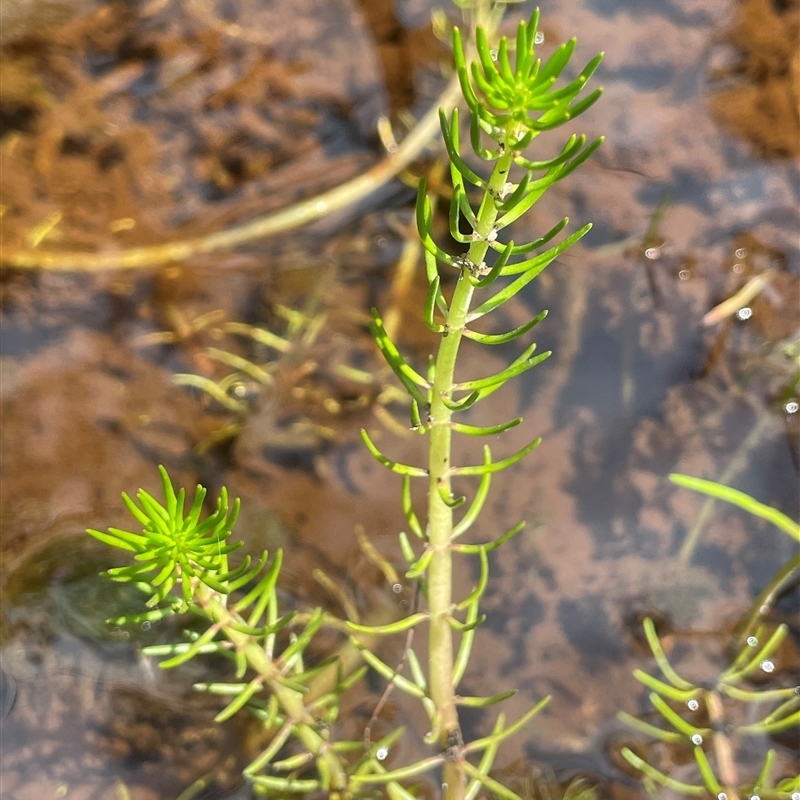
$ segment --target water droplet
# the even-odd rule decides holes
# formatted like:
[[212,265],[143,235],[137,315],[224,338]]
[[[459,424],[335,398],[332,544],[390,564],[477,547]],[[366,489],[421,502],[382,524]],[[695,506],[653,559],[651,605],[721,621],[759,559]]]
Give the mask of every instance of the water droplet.
[[396,594],[400,594],[402,592],[403,588],[401,584],[397,583],[395,583],[392,587],[392,592]]
[[322,200],[318,200],[315,204],[314,209],[319,213],[324,213],[328,208],[328,203]]
[[736,258],[742,259],[746,258],[747,254],[747,250],[744,248],[740,248],[735,251]]
[[791,800],[800,800],[800,792],[793,792],[791,796]]
[[691,736],[691,740],[694,745],[698,746],[702,745],[703,741],[703,736],[698,733],[696,733]]
[[736,274],[741,274],[744,270],[744,264],[737,262],[738,263],[734,263],[732,267],[732,271]]
[[761,800],[760,796],[756,794],[755,794],[750,797],[750,800]]
[[775,668],[774,662],[770,660],[764,660],[760,666],[763,671],[768,674],[774,672]]
[[678,274],[679,279],[683,281],[689,280],[691,276],[690,270],[686,269],[681,269]]
[[699,706],[699,702],[695,699],[691,699],[687,702],[687,706],[691,711],[695,711],[698,710]]
[[745,321],[751,318],[753,313],[751,307],[746,307],[739,309],[736,314],[737,318],[741,321]]
[[644,252],[645,257],[650,260],[654,260],[659,258],[661,252],[660,248],[654,247],[650,247],[652,248],[647,248]]
[[797,401],[790,401],[785,404],[784,408],[787,414],[796,414],[800,410],[800,406]]
[[751,647],[755,647],[758,646],[758,641],[757,637],[753,636],[749,636],[746,641],[747,645]]
[[232,389],[232,393],[238,398],[244,398],[247,393],[247,388],[244,383],[236,383]]
[[383,236],[376,236],[375,239],[375,244],[380,248],[384,248],[387,246],[388,242],[387,238]]
[[144,621],[141,626],[144,631],[150,630],[151,626],[151,625],[150,621]]
[[389,749],[386,747],[380,747],[376,752],[376,758],[378,761],[382,761],[386,759],[389,753]]
[[497,61],[498,55],[498,54],[497,50],[492,49],[491,51],[490,49],[490,54],[492,61]]
[[727,794],[724,792],[719,792],[717,796],[718,800],[727,800]]
[[534,44],[537,45],[543,44],[545,40],[545,36],[544,32],[537,31],[534,37]]

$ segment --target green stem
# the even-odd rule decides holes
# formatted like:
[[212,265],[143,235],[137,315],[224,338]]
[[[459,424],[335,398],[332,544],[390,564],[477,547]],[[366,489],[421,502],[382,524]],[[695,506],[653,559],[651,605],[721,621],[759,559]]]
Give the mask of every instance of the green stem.
[[324,737],[319,734],[319,724],[306,707],[303,694],[286,686],[281,682],[279,669],[253,637],[236,629],[245,624],[243,619],[233,612],[221,601],[220,596],[201,583],[195,592],[195,600],[204,610],[211,621],[219,625],[224,635],[239,651],[243,652],[248,664],[256,673],[264,678],[264,683],[276,697],[288,720],[293,724],[295,732],[309,753],[314,756],[325,789],[330,792],[328,796],[332,800],[347,800],[351,795],[347,789],[348,777],[338,757]]
[[[437,710],[436,738],[442,748],[461,747],[462,741],[453,682],[454,660],[453,631],[449,623],[453,605],[452,594],[452,549],[453,511],[442,499],[442,493],[449,497],[451,492],[451,412],[443,401],[452,398],[456,360],[474,290],[468,278],[468,267],[462,267],[447,316],[446,331],[441,340],[437,356],[430,412],[431,422],[429,453],[429,487],[428,538],[433,553],[428,575],[429,582],[428,599],[430,618],[429,646],[430,654],[430,691]],[[471,245],[468,256],[472,265],[482,265],[498,214],[493,198],[502,196],[512,162],[512,153],[497,160],[478,213],[478,233],[480,238]],[[464,796],[467,778],[456,761],[447,761],[444,771],[445,800],[461,800]]]

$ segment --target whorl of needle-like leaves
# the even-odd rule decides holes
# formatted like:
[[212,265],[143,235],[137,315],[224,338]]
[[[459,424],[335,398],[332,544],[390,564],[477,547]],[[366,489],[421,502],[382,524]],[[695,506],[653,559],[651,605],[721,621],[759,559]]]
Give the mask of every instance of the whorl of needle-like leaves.
[[[200,518],[206,493],[205,488],[198,486],[189,514],[185,514],[185,490],[176,493],[165,467],[159,468],[164,495],[163,505],[145,490],[137,492],[138,504],[123,492],[123,499],[129,511],[143,527],[139,533],[113,527],[106,531],[90,529],[89,534],[105,543],[134,554],[134,565],[109,569],[107,575],[116,581],[136,584],[152,594],[146,604],[154,610],[141,619],[153,619],[171,611],[182,611],[191,605],[195,585],[198,580],[215,591],[226,594],[249,580],[252,571],[249,558],[236,570],[228,571],[227,556],[243,543],[227,544],[228,539],[239,512],[239,499],[229,507],[227,492],[223,487],[215,511],[201,523]],[[183,602],[178,601],[168,610],[158,608],[159,604],[167,600],[173,587],[180,580]]]
[[[528,22],[520,22],[517,31],[513,64],[510,52],[512,48],[506,36],[501,38],[496,51],[491,48],[484,30],[479,26],[476,33],[477,60],[468,66],[465,52],[458,29],[454,29],[454,50],[456,66],[465,100],[473,117],[473,124],[481,128],[500,145],[515,150],[523,150],[538,133],[561,125],[589,108],[601,95],[601,90],[596,90],[581,100],[576,99],[604,57],[601,53],[595,56],[575,79],[560,89],[553,89],[554,85],[568,63],[576,45],[574,38],[558,47],[545,64],[535,56],[539,15],[538,8]],[[515,137],[510,141],[503,141],[510,127]]]

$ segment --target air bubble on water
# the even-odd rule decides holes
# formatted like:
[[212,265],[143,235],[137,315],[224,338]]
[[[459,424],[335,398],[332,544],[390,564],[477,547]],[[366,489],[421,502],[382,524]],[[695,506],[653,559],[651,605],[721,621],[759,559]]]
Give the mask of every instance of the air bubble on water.
[[751,307],[746,307],[739,309],[736,314],[737,318],[741,321],[745,321],[751,318],[753,313]]
[[769,660],[762,661],[760,666],[762,671],[766,673],[772,673],[775,669],[775,665],[773,661]]
[[703,739],[702,734],[696,733],[691,736],[691,740],[694,745],[699,746],[703,744]]
[[787,414],[796,414],[800,410],[800,406],[797,401],[790,401],[785,404],[784,408]]
[[650,247],[652,248],[647,248],[644,252],[645,257],[650,260],[654,260],[659,258],[661,252],[660,248],[654,247]]
[[747,255],[747,250],[744,248],[740,248],[735,251],[736,258],[742,259],[746,257]]
[[380,248],[384,248],[387,246],[388,242],[387,238],[383,236],[375,236],[375,244]]
[[141,626],[144,631],[150,630],[151,626],[151,625],[150,621],[144,621]]
[[537,45],[543,44],[545,40],[545,36],[544,32],[537,31],[534,37],[534,44]]
[[683,281],[689,280],[691,276],[690,270],[686,269],[681,269],[678,274],[679,279]]
[[378,761],[382,761],[386,759],[389,753],[389,748],[381,746],[376,752],[376,758]]
[[734,263],[732,267],[732,271],[736,274],[741,274],[744,270],[744,264],[737,262],[738,263]]
[[691,711],[695,711],[698,710],[699,706],[699,702],[695,699],[691,699],[687,702],[687,706]]
[[238,383],[233,386],[232,393],[238,398],[244,398],[247,393],[247,388],[244,383]]
[[395,583],[392,587],[392,592],[396,594],[400,594],[402,592],[403,588],[401,584],[399,583]]
[[750,797],[750,800],[761,800],[760,796],[756,794],[755,794]]
[[751,647],[755,647],[758,646],[758,641],[757,637],[753,636],[749,636],[746,641],[747,645]]

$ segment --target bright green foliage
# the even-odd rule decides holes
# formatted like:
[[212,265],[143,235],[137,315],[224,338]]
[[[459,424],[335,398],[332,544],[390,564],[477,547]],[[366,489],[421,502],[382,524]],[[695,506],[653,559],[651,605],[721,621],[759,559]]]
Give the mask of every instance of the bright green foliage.
[[745,493],[730,487],[711,481],[675,473],[670,475],[670,480],[676,484],[693,490],[713,498],[723,500],[739,507],[755,516],[770,522],[800,543],[800,525],[789,517],[773,507],[761,503]]
[[[257,717],[273,735],[268,747],[243,771],[258,792],[273,798],[294,797],[317,791],[328,791],[331,798],[353,798],[353,780],[382,770],[377,754],[403,733],[400,728],[365,752],[363,742],[329,742],[329,727],[337,720],[341,695],[365,674],[363,668],[344,676],[335,658],[307,668],[303,655],[326,618],[321,608],[302,617],[294,612],[280,615],[276,587],[283,556],[279,550],[270,562],[266,551],[253,567],[248,556],[237,569],[228,569],[227,556],[242,545],[228,543],[239,508],[238,499],[230,507],[224,487],[213,514],[200,521],[206,490],[199,486],[189,514],[184,514],[185,493],[176,493],[166,470],[160,466],[165,502],[161,503],[144,490],[138,493],[139,506],[124,494],[125,505],[143,528],[139,533],[113,528],[106,532],[90,529],[91,536],[134,555],[135,564],[107,571],[111,579],[137,585],[148,595],[149,613],[112,620],[115,624],[133,623],[189,610],[211,624],[203,633],[187,632],[188,641],[145,648],[146,655],[162,658],[161,668],[177,667],[198,655],[214,654],[233,660],[236,680],[226,683],[198,684],[197,689],[224,696],[230,701],[216,717],[220,723],[244,708]],[[299,741],[303,756],[287,757],[292,739]]]
[[[669,663],[659,641],[653,622],[649,618],[644,621],[644,631],[654,657],[665,680],[660,680],[640,670],[634,671],[634,677],[651,690],[649,701],[665,723],[663,727],[648,723],[623,712],[618,715],[620,719],[649,737],[672,745],[689,748],[697,767],[700,783],[692,784],[671,778],[626,747],[621,751],[624,758],[653,782],[689,796],[720,796],[759,797],[768,800],[789,800],[800,788],[800,777],[773,784],[771,775],[775,752],[770,749],[757,777],[746,782],[734,774],[722,774],[735,769],[734,749],[731,740],[733,736],[764,736],[800,725],[800,696],[796,687],[777,689],[752,689],[745,683],[752,674],[772,670],[773,657],[788,633],[788,627],[782,624],[762,643],[763,630],[750,637],[729,668],[720,674],[712,686],[698,686],[682,678]],[[725,703],[732,701],[768,705],[770,710],[759,714],[760,718],[747,724],[732,726],[726,718]],[[706,742],[711,743],[711,760],[704,748]]]
[[[500,798],[517,798],[488,775],[498,746],[521,721],[507,728],[501,716],[493,734],[477,743],[463,743],[457,707],[490,705],[508,697],[506,692],[487,698],[460,697],[455,692],[467,666],[477,627],[484,619],[478,608],[489,579],[488,553],[521,531],[523,524],[484,544],[463,544],[458,541],[476,521],[488,495],[492,476],[518,462],[539,445],[536,438],[502,459],[495,459],[486,445],[479,463],[457,467],[450,462],[452,433],[494,437],[519,425],[521,418],[481,427],[458,421],[456,417],[546,359],[550,352],[536,353],[536,344],[530,344],[507,366],[495,374],[457,382],[454,378],[460,344],[464,338],[492,347],[523,337],[546,316],[544,311],[514,330],[495,334],[474,330],[471,324],[486,317],[516,295],[591,228],[588,224],[553,244],[569,222],[565,218],[538,239],[518,244],[506,237],[508,227],[526,214],[551,186],[572,172],[600,146],[601,138],[587,145],[586,136],[572,135],[556,156],[540,161],[528,160],[523,151],[541,134],[571,120],[598,100],[601,90],[579,97],[603,56],[593,58],[576,79],[559,88],[556,84],[575,48],[575,39],[559,47],[544,64],[536,55],[538,12],[519,26],[514,41],[502,37],[494,48],[488,33],[479,25],[475,36],[476,59],[465,48],[458,28],[452,33],[456,68],[469,113],[470,146],[476,158],[489,164],[486,175],[461,151],[459,111],[439,116],[454,189],[449,210],[449,233],[465,252],[447,252],[434,239],[432,201],[423,180],[419,186],[416,211],[418,231],[424,248],[428,289],[423,317],[428,327],[442,338],[423,375],[406,361],[388,335],[376,310],[372,330],[381,352],[411,397],[411,429],[430,436],[426,467],[401,463],[380,452],[365,431],[361,432],[368,449],[386,467],[403,476],[402,505],[414,540],[402,533],[401,546],[409,566],[407,577],[419,581],[428,604],[427,613],[405,620],[404,628],[424,622],[428,629],[429,662],[427,672],[421,668],[412,681],[393,679],[388,665],[373,666],[396,686],[421,699],[432,724],[426,740],[446,755],[443,781],[447,800],[475,797],[484,788]],[[476,586],[462,598],[452,597],[452,559],[456,553],[479,557],[481,574]],[[410,480],[423,477],[428,483],[427,521],[423,524],[411,502]],[[477,477],[480,481],[471,501],[452,495],[451,482],[457,476]],[[483,754],[477,767],[467,757],[479,751]],[[451,294],[444,291],[450,276],[457,278]],[[381,636],[389,630],[358,628]],[[408,649],[409,661],[419,663],[414,649]]]
[[[91,529],[87,532],[102,542],[134,554],[134,565],[110,569],[107,575],[117,581],[137,584],[152,594],[146,604],[154,609],[151,614],[142,616],[140,620],[159,618],[168,612],[183,612],[191,605],[196,582],[200,581],[215,591],[225,593],[248,582],[261,569],[262,564],[251,570],[249,556],[242,566],[233,571],[228,571],[227,556],[243,544],[226,544],[239,512],[238,498],[229,510],[227,492],[223,489],[215,512],[203,522],[199,521],[206,494],[205,488],[198,486],[189,514],[185,515],[185,492],[182,488],[177,496],[164,466],[159,467],[165,500],[163,505],[145,490],[138,491],[139,506],[124,492],[123,500],[129,511],[143,527],[141,534],[112,527],[107,532]],[[176,583],[182,584],[182,599],[170,594]],[[170,604],[166,610],[159,605],[169,598]]]

